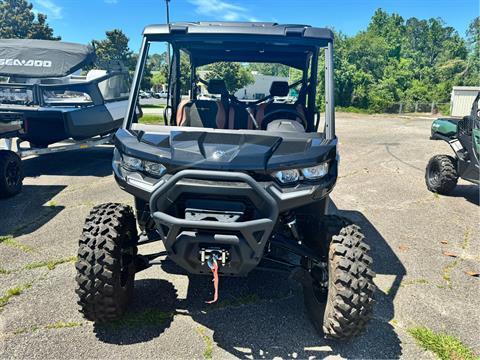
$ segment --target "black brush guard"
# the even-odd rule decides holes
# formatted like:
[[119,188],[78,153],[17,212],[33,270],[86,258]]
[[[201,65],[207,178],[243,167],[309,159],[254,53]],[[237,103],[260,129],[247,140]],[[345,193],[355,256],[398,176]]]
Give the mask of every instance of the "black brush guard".
[[[170,259],[191,273],[201,274],[210,272],[206,263],[201,261],[200,253],[202,249],[225,251],[229,252],[225,265],[220,267],[219,272],[228,275],[244,275],[256,267],[262,258],[266,244],[278,219],[278,204],[270,194],[251,177],[245,173],[216,171],[183,170],[164,181],[152,194],[150,200],[150,210],[158,231],[161,236]],[[189,220],[168,214],[180,196],[189,196],[193,196],[234,198],[243,197],[256,207],[257,218],[242,221],[226,222],[207,220]]]

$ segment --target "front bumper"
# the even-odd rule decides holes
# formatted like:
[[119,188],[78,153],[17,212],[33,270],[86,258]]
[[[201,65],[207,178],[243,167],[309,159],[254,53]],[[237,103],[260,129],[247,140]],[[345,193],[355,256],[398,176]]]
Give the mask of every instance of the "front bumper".
[[[149,203],[149,209],[157,231],[160,235],[170,258],[189,272],[200,274],[210,272],[207,264],[201,261],[199,255],[202,249],[216,249],[228,252],[228,262],[219,269],[220,273],[230,275],[244,275],[257,266],[263,255],[267,243],[277,222],[279,213],[313,203],[326,197],[333,188],[337,177],[336,161],[330,168],[330,173],[318,183],[306,183],[291,187],[282,187],[273,181],[259,182],[249,175],[241,172],[194,170],[182,170],[172,175],[166,175],[158,180],[147,177],[139,173],[130,173],[120,166],[119,162],[114,160],[114,172],[116,180],[122,189]],[[185,198],[197,200],[206,204],[210,199],[226,203],[238,201],[247,203],[252,210],[248,218],[227,222],[209,219],[196,220],[186,216],[185,206],[179,204],[185,203]]]

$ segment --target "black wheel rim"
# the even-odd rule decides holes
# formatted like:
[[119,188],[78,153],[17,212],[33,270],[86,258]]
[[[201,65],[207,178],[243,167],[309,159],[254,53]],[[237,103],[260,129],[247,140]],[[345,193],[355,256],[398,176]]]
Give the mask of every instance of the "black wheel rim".
[[20,181],[20,168],[16,162],[12,161],[7,164],[5,177],[7,185],[10,187],[14,187],[18,185]]

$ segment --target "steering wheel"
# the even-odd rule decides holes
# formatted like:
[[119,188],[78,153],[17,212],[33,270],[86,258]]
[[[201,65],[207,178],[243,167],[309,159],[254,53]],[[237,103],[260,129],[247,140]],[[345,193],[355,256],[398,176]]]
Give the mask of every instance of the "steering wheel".
[[295,119],[299,118],[301,123],[304,127],[306,130],[307,128],[307,121],[304,114],[300,113],[298,110],[294,109],[278,109],[271,112],[264,116],[264,118],[261,124],[261,128],[262,130],[266,130],[269,123],[270,123],[275,120],[280,119],[284,119],[281,117],[277,115],[279,114],[288,114],[293,115]]

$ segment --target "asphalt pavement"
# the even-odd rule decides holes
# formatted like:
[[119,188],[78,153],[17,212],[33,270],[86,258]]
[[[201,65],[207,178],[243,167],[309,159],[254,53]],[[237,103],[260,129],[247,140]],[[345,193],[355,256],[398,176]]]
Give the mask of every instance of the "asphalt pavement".
[[[109,326],[97,326],[83,319],[76,305],[74,259],[84,219],[94,205],[106,202],[134,203],[132,197],[118,188],[111,174],[112,146],[24,159],[26,175],[23,192],[13,198],[0,200],[0,289],[0,358],[44,359],[91,358],[167,359],[288,358],[397,358],[414,359],[434,357],[418,346],[408,332],[410,327],[425,326],[457,337],[480,355],[480,279],[466,273],[480,271],[479,188],[461,180],[452,196],[438,196],[427,191],[424,182],[424,168],[431,155],[451,152],[446,143],[428,140],[431,120],[420,118],[403,118],[338,114],[337,123],[341,158],[339,179],[332,195],[330,211],[349,217],[361,226],[371,247],[378,288],[374,316],[362,335],[347,342],[332,342],[319,337],[305,315],[301,289],[284,276],[255,271],[246,278],[221,278],[220,304],[212,306],[203,303],[212,297],[211,278],[167,273],[158,265],[136,275],[134,303],[124,320]],[[161,244],[146,244],[145,252],[161,250]]]

